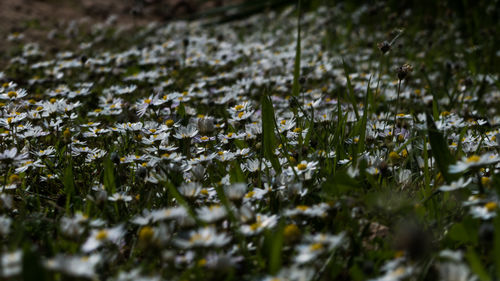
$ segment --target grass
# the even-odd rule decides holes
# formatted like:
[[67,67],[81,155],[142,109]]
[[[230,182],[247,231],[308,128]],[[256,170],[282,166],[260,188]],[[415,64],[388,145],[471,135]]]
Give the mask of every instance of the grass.
[[26,51],[27,37],[8,53],[14,56],[1,72],[0,164],[1,173],[0,212],[0,253],[4,261],[0,273],[4,279],[47,280],[164,280],[275,280],[452,280],[458,271],[465,280],[496,280],[499,274],[498,197],[499,176],[498,67],[495,3],[428,1],[429,8],[392,1],[381,3],[307,1],[293,5],[261,2],[219,8],[200,16],[215,16],[214,20],[177,21],[134,30],[115,41],[116,26],[102,26],[98,33],[80,34],[73,40],[91,47],[65,52],[32,54]]

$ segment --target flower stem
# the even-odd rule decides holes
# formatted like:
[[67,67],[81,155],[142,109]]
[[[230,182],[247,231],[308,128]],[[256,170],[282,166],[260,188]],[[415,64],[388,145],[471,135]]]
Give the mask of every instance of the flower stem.
[[400,94],[401,86],[401,80],[398,81],[397,97],[395,111],[393,126],[393,129],[392,136],[396,135],[395,134],[396,123],[399,107]]

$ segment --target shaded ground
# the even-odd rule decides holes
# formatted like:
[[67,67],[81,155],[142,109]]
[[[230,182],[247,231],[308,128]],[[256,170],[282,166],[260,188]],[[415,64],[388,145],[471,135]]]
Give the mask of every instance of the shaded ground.
[[111,15],[116,15],[120,21],[141,23],[159,20],[165,20],[186,15],[197,11],[239,1],[194,1],[172,0],[108,0],[104,1],[94,0],[2,0],[0,3],[0,16],[3,19],[0,28],[0,33],[22,31],[29,27],[44,27],[57,26],[58,23],[86,17],[90,20],[101,20],[105,19]]
[[[72,32],[71,28],[76,26],[89,25],[105,21],[113,18],[112,24],[116,24],[125,29],[141,26],[153,22],[159,22],[182,17],[215,7],[242,1],[218,0],[214,1],[178,0],[108,0],[104,1],[98,0],[1,0],[0,5],[0,17],[2,21],[0,28],[0,35],[4,40],[10,35],[22,34],[24,42],[38,42],[46,50],[55,47],[67,46],[72,42],[71,38],[63,38],[68,42],[54,41],[56,32],[67,34]],[[8,41],[0,46],[0,65],[9,60],[8,49],[13,46],[12,42]],[[49,35],[52,30],[53,35]]]

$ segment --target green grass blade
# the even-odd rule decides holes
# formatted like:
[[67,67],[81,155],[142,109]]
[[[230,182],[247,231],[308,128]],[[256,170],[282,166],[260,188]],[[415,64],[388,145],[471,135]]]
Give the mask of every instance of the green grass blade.
[[103,164],[104,168],[104,178],[103,180],[104,186],[107,192],[112,194],[116,192],[116,186],[114,174],[114,166],[109,157],[105,157]]
[[472,271],[477,274],[477,275],[481,281],[490,281],[491,279],[486,270],[483,266],[480,259],[472,247],[468,247],[467,254],[466,252],[466,257],[470,265]]
[[445,180],[449,183],[457,177],[448,172],[448,167],[455,162],[449,150],[448,145],[443,135],[437,128],[429,112],[427,112],[427,125],[429,140],[432,150],[432,155],[434,156],[438,168]]
[[342,58],[342,61],[345,77],[346,75],[347,83],[348,97],[350,100],[352,104],[357,121],[358,120],[360,119],[359,114],[357,107],[357,104],[354,92],[354,89],[351,83],[348,70],[344,60]]
[[283,225],[280,225],[280,226],[272,236],[271,241],[272,239],[269,260],[269,270],[271,275],[277,274],[280,269],[282,264],[282,251],[284,239],[284,229]]
[[494,258],[497,280],[500,276],[500,218],[497,213],[497,215],[494,220]]
[[294,96],[298,96],[300,92],[300,87],[299,82],[300,76],[300,72],[301,50],[301,32],[300,19],[301,5],[301,1],[299,0],[298,3],[298,10],[297,29],[297,33],[296,50],[294,68],[293,82],[292,91],[292,95]]
[[179,205],[183,206],[187,210],[191,217],[195,220],[198,225],[204,225],[204,223],[198,219],[195,212],[194,211],[189,204],[182,195],[171,182],[167,181],[166,180],[165,184],[170,193],[170,195],[174,198],[175,198]]
[[362,118],[358,128],[359,134],[359,140],[358,144],[357,153],[361,153],[364,151],[365,147],[365,141],[366,131],[367,119],[369,112],[369,103],[371,99],[371,90],[370,88],[371,76],[368,81],[368,82],[364,104],[364,110]]
[[246,182],[246,178],[241,168],[239,163],[236,160],[231,163],[230,176],[230,182],[233,183],[244,183]]
[[268,159],[271,163],[273,167],[276,171],[281,171],[280,167],[279,162],[277,158],[274,153],[276,146],[274,130],[275,129],[274,116],[274,109],[271,101],[269,97],[265,95],[262,98],[261,105],[262,103],[262,145],[263,153],[264,157]]
[[75,191],[74,180],[73,172],[72,169],[72,165],[70,164],[65,168],[63,176],[63,181],[64,189],[66,196],[66,212],[69,213],[70,211],[70,207],[71,199]]

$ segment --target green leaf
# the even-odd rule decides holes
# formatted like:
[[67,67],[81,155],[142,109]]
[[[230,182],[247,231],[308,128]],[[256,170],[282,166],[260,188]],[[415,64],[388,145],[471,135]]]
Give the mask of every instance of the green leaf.
[[37,252],[32,249],[30,245],[25,245],[23,253],[22,262],[22,280],[31,281],[40,281],[47,280],[47,273],[41,261],[40,256]]
[[367,119],[369,112],[369,103],[371,99],[371,91],[370,87],[371,77],[370,77],[368,82],[364,104],[364,110],[360,125],[359,126],[359,135],[358,152],[362,153],[364,151],[365,141],[366,131]]
[[184,106],[181,102],[178,106],[177,110],[177,114],[182,118],[184,118],[186,115],[186,111]]
[[358,264],[354,264],[349,270],[349,274],[353,281],[354,280],[366,280],[366,278],[362,270]]
[[237,222],[237,220],[234,214],[229,201],[226,196],[226,194],[221,185],[216,184],[215,187],[215,189],[220,201],[225,208],[229,218],[233,224],[234,226]]
[[494,253],[494,257],[496,273],[496,278],[500,277],[500,218],[498,214],[497,215],[494,220]]
[[236,160],[231,163],[230,176],[230,182],[233,183],[240,183],[238,182],[244,183],[246,182],[246,178],[238,162]]
[[454,224],[449,230],[447,236],[451,239],[458,242],[465,244],[472,245],[478,245],[478,231],[479,225],[478,221],[470,217],[466,217],[459,223]]
[[70,209],[70,207],[71,199],[73,195],[75,190],[74,183],[74,178],[72,168],[72,163],[65,168],[63,176],[63,181],[64,189],[66,196],[66,212],[69,213]]
[[435,120],[439,118],[439,114],[438,103],[433,99],[432,107],[433,111],[433,116]]
[[452,239],[459,242],[464,243],[470,242],[471,239],[470,238],[463,224],[459,223],[456,223],[450,228],[448,232],[448,236]]
[[71,195],[74,193],[74,178],[73,176],[72,165],[68,165],[64,170],[63,181],[65,193]]
[[104,186],[107,192],[113,194],[116,192],[116,185],[114,175],[114,166],[109,157],[105,157],[103,164],[104,168],[104,178],[103,180]]
[[477,275],[481,281],[490,281],[491,279],[487,272],[483,266],[479,258],[476,253],[472,247],[468,247],[467,254],[466,252],[466,257],[470,265],[472,271],[477,274]]
[[304,140],[304,144],[307,145],[309,145],[309,142],[312,136],[312,134],[314,131],[314,117],[313,115],[312,121],[308,122],[308,131]]
[[268,96],[264,95],[261,102],[262,106],[262,145],[263,153],[264,157],[268,159],[271,163],[273,167],[276,171],[281,171],[280,167],[279,162],[274,152],[276,147],[274,130],[275,128],[274,113],[274,109],[271,101]]
[[333,196],[337,195],[337,196],[347,192],[348,191],[358,187],[359,183],[354,179],[345,171],[339,170],[332,176],[328,177],[326,181],[323,183],[322,188],[324,192],[328,194]]
[[280,269],[282,264],[282,252],[284,237],[284,228],[282,224],[281,224],[279,228],[276,230],[272,236],[271,240],[272,242],[270,243],[271,247],[269,255],[269,271],[271,275],[277,274]]
[[456,163],[449,150],[448,145],[443,135],[437,128],[429,112],[426,112],[429,141],[432,149],[432,153],[436,161],[439,170],[448,184],[458,177],[449,173],[448,170],[449,165]]

